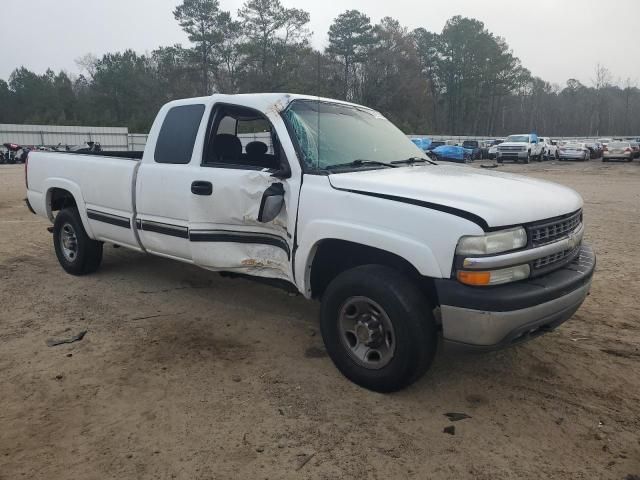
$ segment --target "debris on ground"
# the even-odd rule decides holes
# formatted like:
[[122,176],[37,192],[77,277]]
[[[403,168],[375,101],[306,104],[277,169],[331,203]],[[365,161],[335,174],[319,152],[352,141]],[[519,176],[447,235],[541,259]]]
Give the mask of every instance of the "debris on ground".
[[455,426],[451,425],[452,426],[448,426],[443,429],[443,433],[446,433],[451,435],[455,435]]
[[454,422],[466,419],[468,419],[473,418],[465,413],[461,413],[451,412],[450,413],[446,413],[444,414],[450,421]]
[[82,340],[86,334],[88,330],[84,330],[73,336],[66,338],[55,339],[51,338],[46,341],[47,346],[51,347],[64,344],[68,344],[76,342]]
[[297,465],[296,471],[298,471],[302,469],[316,454],[316,452],[311,453],[313,454],[307,455],[303,454],[304,456],[299,462],[298,467]]

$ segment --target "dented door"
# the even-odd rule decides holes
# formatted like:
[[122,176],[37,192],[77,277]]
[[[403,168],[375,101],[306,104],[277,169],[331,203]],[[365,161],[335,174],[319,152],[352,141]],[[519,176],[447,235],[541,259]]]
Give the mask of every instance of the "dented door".
[[[189,211],[189,238],[194,262],[205,268],[275,278],[291,280],[291,269],[292,235],[288,230],[290,190],[286,180],[279,180],[266,171],[200,166],[195,169]],[[273,184],[281,183],[284,188],[284,205],[275,219],[265,223],[258,220],[264,194]]]

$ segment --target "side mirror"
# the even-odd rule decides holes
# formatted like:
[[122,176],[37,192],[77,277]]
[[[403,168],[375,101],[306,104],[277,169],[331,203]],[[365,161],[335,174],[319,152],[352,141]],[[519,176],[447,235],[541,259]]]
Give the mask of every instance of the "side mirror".
[[264,193],[262,199],[258,216],[258,221],[262,223],[267,223],[273,221],[280,213],[284,204],[284,186],[280,183],[274,183]]

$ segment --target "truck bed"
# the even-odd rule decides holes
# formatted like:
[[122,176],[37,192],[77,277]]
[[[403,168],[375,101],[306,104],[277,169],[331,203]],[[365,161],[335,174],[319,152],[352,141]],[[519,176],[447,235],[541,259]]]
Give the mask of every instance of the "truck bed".
[[[132,214],[132,186],[135,168],[140,160],[132,156],[132,152],[126,152],[128,156],[123,156],[124,152],[57,152],[35,151],[30,153],[28,160],[28,200],[36,212],[48,216],[47,207],[47,191],[51,196],[51,190],[57,188],[69,191],[76,197],[78,209],[83,220],[87,222],[87,211],[93,211],[129,219]],[[88,231],[93,227],[94,238],[101,239],[104,225],[98,224],[92,225],[87,223]],[[126,237],[120,239],[124,244],[135,243],[128,230]]]
[[120,158],[134,160],[141,160],[143,156],[144,151],[104,151],[96,152],[74,151],[55,151],[50,153],[55,153],[92,156],[111,157],[116,158]]

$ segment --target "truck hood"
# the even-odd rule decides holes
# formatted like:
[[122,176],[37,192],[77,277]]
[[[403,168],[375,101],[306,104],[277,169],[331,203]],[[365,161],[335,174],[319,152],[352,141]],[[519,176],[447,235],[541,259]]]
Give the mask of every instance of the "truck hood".
[[574,212],[582,207],[583,201],[580,195],[570,188],[554,183],[522,176],[461,166],[447,165],[424,165],[333,174],[329,175],[329,180],[333,188],[367,194],[376,194],[392,200],[406,200],[433,205],[435,209],[446,211],[470,214],[483,220],[490,228],[533,222]]

